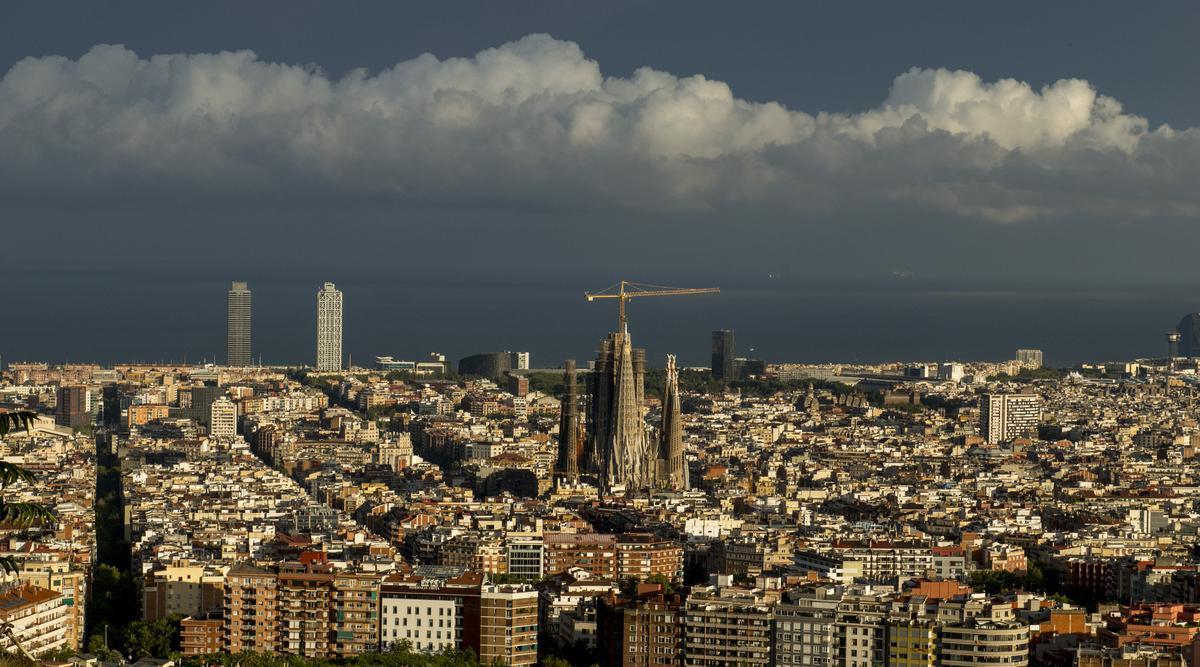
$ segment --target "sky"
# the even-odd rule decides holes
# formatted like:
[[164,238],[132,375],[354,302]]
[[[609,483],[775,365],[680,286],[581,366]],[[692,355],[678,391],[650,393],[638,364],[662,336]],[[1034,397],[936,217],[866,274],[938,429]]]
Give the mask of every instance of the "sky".
[[[256,346],[271,362],[303,361],[311,345],[311,294],[326,279],[359,289],[350,353],[414,356],[434,348],[461,355],[502,346],[533,347],[547,358],[588,353],[606,316],[577,296],[621,279],[725,288],[722,297],[644,308],[645,338],[667,349],[681,320],[698,329],[682,358],[702,362],[705,328],[736,328],[766,342],[776,359],[994,356],[1011,347],[1040,345],[1062,362],[1157,353],[1162,332],[1195,305],[1194,253],[1200,242],[1200,95],[1195,3],[1061,3],[395,2],[118,3],[8,2],[0,31],[0,204],[6,251],[0,272],[29,304],[6,324],[0,347],[4,359],[220,356],[224,286],[235,278],[264,286],[256,298]],[[463,312],[504,319],[503,334]]]

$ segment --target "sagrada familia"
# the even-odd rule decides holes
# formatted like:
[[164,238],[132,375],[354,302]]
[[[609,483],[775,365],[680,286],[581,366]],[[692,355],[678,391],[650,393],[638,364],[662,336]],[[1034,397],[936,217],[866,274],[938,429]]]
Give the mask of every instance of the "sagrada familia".
[[593,370],[587,378],[589,395],[584,414],[580,412],[580,400],[574,360],[565,363],[564,382],[566,389],[562,405],[557,469],[561,477],[573,481],[584,473],[595,476],[603,492],[633,492],[651,489],[682,490],[689,488],[688,473],[683,451],[682,422],[677,370],[674,356],[668,356],[662,406],[662,420],[656,434],[647,425],[643,412],[646,364],[644,350],[633,347],[627,330],[610,334],[601,342]]

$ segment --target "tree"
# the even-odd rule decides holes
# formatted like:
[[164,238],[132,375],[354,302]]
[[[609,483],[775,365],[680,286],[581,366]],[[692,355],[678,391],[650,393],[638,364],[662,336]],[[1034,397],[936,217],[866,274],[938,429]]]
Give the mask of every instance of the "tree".
[[102,661],[115,661],[120,658],[120,654],[106,645],[103,629],[98,633],[94,633],[89,637],[86,647],[87,652],[96,656]]
[[[12,503],[0,498],[0,521],[20,527],[26,527],[45,522],[53,522],[55,518],[50,510],[36,503]],[[36,413],[29,411],[0,412],[0,437],[7,435],[10,431],[17,430],[28,431],[37,417]],[[30,483],[35,482],[35,475],[26,469],[11,463],[0,461],[0,489],[6,488],[19,481]],[[21,566],[13,556],[0,557],[0,568],[6,573],[18,572]]]
[[154,621],[135,621],[129,624],[124,632],[123,643],[125,653],[135,659],[146,657],[167,658],[175,647],[177,632],[173,624],[168,619],[159,619]]

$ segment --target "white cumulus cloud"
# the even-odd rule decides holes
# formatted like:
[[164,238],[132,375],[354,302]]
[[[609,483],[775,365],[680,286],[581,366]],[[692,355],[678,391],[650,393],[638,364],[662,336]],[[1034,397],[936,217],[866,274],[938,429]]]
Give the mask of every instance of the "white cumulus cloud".
[[783,216],[924,213],[1006,222],[1070,216],[1118,219],[1200,216],[1196,183],[1200,143],[1196,129],[1153,128],[1083,80],[1062,80],[1037,89],[1016,80],[985,82],[972,72],[914,69],[899,75],[879,106],[853,114],[811,113],[739,99],[725,82],[642,68],[627,78],[609,77],[573,43],[533,34],[468,58],[439,59],[427,54],[375,74],[359,70],[334,79],[313,67],[263,62],[250,51],[140,56],[121,46],[99,45],[77,60],[58,57],[29,58],[14,64],[0,81],[0,191],[37,196],[184,194],[206,197],[265,194],[310,197],[387,197],[431,203],[475,201],[524,205],[655,210],[728,210],[748,204]]

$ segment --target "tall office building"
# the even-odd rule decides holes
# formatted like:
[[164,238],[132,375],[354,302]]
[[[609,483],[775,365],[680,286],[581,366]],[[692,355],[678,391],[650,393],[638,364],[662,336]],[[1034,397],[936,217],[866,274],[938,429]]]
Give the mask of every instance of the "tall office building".
[[980,406],[980,424],[981,432],[986,442],[993,443],[1005,442],[1018,437],[1032,437],[1036,435],[1041,419],[1041,398],[1034,394],[1009,394],[988,393],[981,395]]
[[734,378],[735,372],[735,339],[733,330],[718,330],[712,332],[712,374],[715,379],[729,380]]
[[317,295],[317,357],[316,370],[321,371],[337,371],[342,369],[343,298],[342,292],[336,289],[334,283],[326,282]]
[[1022,368],[1038,369],[1043,367],[1043,354],[1041,350],[1035,349],[1018,349],[1016,352],[1016,360]]
[[664,392],[662,406],[662,420],[656,470],[659,485],[672,490],[684,490],[689,488],[686,464],[684,459],[682,429],[682,415],[675,355],[668,355],[665,376]]
[[55,412],[55,424],[72,428],[84,427],[92,422],[91,402],[89,389],[81,385],[63,385],[57,389],[57,402]]
[[589,381],[591,397],[588,423],[589,449],[589,467],[599,475],[601,487],[607,491],[618,485],[632,491],[647,488],[654,482],[653,469],[657,448],[651,447],[645,431],[642,409],[644,394],[645,350],[632,348],[628,330],[620,333],[611,333],[602,341]]
[[233,282],[227,294],[227,350],[226,365],[236,367],[251,366],[251,294],[246,282]]
[[578,479],[578,446],[581,434],[580,421],[578,411],[578,399],[576,365],[574,359],[569,359],[565,361],[564,375],[565,393],[561,405],[558,458],[556,467],[561,477],[571,480]]

